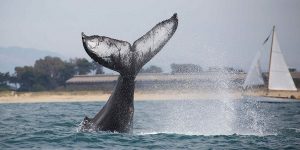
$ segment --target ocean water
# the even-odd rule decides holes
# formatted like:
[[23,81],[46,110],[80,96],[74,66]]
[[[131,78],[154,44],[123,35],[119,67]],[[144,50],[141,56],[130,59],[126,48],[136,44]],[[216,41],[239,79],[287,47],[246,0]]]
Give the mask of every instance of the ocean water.
[[83,103],[77,102],[71,103],[43,103],[21,104],[0,104],[0,150],[9,149],[300,149],[300,103],[296,102],[262,102],[263,98],[257,98],[255,99],[229,100],[189,100],[167,101],[139,101],[135,102],[135,107],[134,126],[133,133],[125,134],[105,132],[78,132],[78,126],[83,119],[85,115],[92,117],[104,104],[104,102],[87,102]]

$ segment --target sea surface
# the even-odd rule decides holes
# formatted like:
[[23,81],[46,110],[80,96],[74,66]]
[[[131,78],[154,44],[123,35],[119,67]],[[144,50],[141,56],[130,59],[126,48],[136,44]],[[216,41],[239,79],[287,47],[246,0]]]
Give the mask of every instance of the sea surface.
[[300,149],[300,102],[277,102],[272,99],[259,98],[249,98],[230,100],[226,99],[206,100],[149,101],[139,101],[135,102],[134,127],[132,133],[125,134],[105,132],[82,132],[78,131],[78,126],[85,116],[93,117],[105,103],[103,102],[97,102],[51,103],[9,104],[0,104],[0,150],[9,149]]

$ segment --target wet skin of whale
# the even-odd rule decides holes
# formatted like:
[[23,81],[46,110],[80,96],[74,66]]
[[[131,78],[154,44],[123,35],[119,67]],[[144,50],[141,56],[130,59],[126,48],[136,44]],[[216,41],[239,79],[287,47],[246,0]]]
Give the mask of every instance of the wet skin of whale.
[[89,56],[94,60],[105,67],[120,73],[117,83],[112,94],[107,102],[97,114],[92,118],[85,117],[81,125],[81,130],[84,131],[89,130],[119,132],[127,132],[131,131],[134,111],[134,100],[135,78],[141,68],[157,54],[170,39],[176,31],[178,24],[177,14],[174,14],[171,18],[160,22],[144,35],[134,42],[133,45],[125,41],[118,40],[103,36],[99,36],[95,35],[91,36],[87,36],[82,33],[82,40],[84,48]]

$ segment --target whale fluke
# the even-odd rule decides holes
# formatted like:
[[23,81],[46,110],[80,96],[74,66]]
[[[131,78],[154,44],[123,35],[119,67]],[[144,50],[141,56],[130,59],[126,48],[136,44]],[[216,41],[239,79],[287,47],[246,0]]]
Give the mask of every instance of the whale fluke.
[[134,88],[134,79],[141,68],[157,54],[170,39],[176,31],[178,24],[177,14],[175,13],[172,17],[159,23],[144,35],[137,40],[132,45],[128,42],[107,37],[95,35],[89,36],[85,35],[82,31],[82,38],[83,46],[88,55],[95,61],[104,66],[120,73],[118,82],[113,92],[108,101],[100,111],[96,115],[93,119],[86,118],[84,119],[82,128],[83,130],[88,129],[108,131],[127,132],[129,131],[132,125],[132,121],[134,108],[133,102]]
[[100,64],[108,68],[118,72],[123,73],[129,71],[135,71],[136,74],[140,70],[143,65],[150,61],[152,57],[156,55],[169,40],[175,32],[177,28],[178,23],[177,14],[175,14],[169,19],[159,23],[144,35],[134,42],[132,46],[128,42],[110,38],[109,37],[93,35],[94,36],[87,36],[82,32],[82,37],[83,45],[86,51],[90,57]]

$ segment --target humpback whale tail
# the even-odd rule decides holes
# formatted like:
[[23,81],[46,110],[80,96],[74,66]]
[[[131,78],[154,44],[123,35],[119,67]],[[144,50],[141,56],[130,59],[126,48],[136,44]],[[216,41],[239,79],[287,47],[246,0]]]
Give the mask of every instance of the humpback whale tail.
[[122,75],[126,75],[135,76],[143,66],[149,61],[158,53],[174,34],[177,28],[178,24],[177,14],[175,13],[171,18],[166,20],[159,23],[144,35],[137,40],[132,45],[128,42],[110,38],[109,37],[93,35],[91,36],[87,36],[82,32],[82,39],[83,45],[86,51],[91,58],[100,64],[108,68],[118,72]]
[[91,36],[87,36],[82,32],[82,40],[84,48],[90,57],[100,64],[108,68],[120,73],[118,81],[112,94],[107,102],[99,112],[92,119],[85,117],[80,130],[92,129],[106,131],[128,132],[132,127],[132,123],[134,108],[133,102],[134,98],[134,87],[135,89],[134,79],[141,68],[157,54],[170,39],[176,31],[178,24],[177,14],[174,14],[171,18],[159,23],[144,35],[134,42],[132,45],[128,42],[114,39],[108,37],[95,35]]

